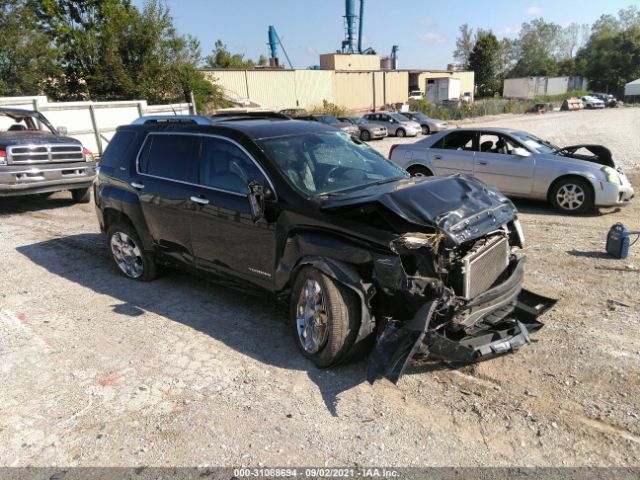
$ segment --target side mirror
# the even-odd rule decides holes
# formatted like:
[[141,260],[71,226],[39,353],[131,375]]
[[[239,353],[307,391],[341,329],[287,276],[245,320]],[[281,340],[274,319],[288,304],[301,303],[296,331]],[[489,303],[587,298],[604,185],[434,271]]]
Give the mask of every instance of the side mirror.
[[513,149],[513,154],[520,157],[528,157],[532,154],[529,151],[522,147],[517,147]]
[[264,206],[265,196],[264,187],[259,183],[255,181],[251,181],[248,186],[249,190],[248,198],[250,206],[252,218],[253,221],[256,222],[261,219],[264,215]]
[[59,135],[63,135],[64,136],[68,135],[68,131],[67,127],[62,126],[58,126],[56,129]]

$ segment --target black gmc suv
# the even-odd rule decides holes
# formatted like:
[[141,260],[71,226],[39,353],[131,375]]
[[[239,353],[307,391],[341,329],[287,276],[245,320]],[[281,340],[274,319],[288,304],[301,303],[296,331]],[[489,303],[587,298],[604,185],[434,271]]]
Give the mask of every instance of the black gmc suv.
[[0,197],[4,197],[31,194],[48,193],[70,189],[74,201],[87,204],[90,200],[91,187],[95,174],[96,167],[92,153],[83,147],[78,140],[64,135],[51,125],[49,121],[40,113],[35,111],[11,108],[0,108]]
[[384,376],[396,383],[410,359],[417,355],[467,363],[511,351],[529,342],[529,333],[542,325],[535,319],[555,302],[522,289],[524,258],[516,255],[514,247],[522,246],[523,237],[513,204],[499,192],[468,176],[410,178],[407,173],[360,141],[319,122],[296,121],[265,113],[263,117],[238,115],[215,119],[195,116],[165,117],[142,117],[133,124],[119,127],[104,154],[95,186],[96,209],[102,231],[106,233],[109,254],[118,269],[130,279],[152,280],[164,265],[179,266],[214,278],[229,277],[266,289],[290,302],[290,327],[300,351],[320,367],[328,367],[374,348],[368,380]]

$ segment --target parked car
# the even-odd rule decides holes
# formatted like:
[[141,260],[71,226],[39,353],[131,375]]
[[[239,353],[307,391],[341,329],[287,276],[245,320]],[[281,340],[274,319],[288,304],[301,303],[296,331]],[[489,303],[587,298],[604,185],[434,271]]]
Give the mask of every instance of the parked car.
[[417,122],[421,125],[422,130],[422,134],[426,135],[444,130],[448,128],[447,122],[439,119],[434,119],[421,112],[402,112],[402,115],[408,118]]
[[400,114],[392,112],[379,112],[375,113],[368,113],[362,117],[369,123],[385,127],[390,135],[393,135],[398,137],[413,136],[417,136],[422,130],[420,124]]
[[590,93],[589,96],[597,98],[601,100],[605,103],[605,107],[616,107],[617,105],[617,100],[615,96],[611,94],[603,93]]
[[386,137],[388,134],[386,127],[371,123],[360,117],[337,117],[340,121],[358,126],[360,132],[359,136],[362,141],[369,141],[373,139],[380,139]]
[[428,175],[443,176],[462,173],[472,175],[486,183],[497,187],[508,196],[546,200],[561,212],[570,214],[587,212],[596,206],[619,206],[627,204],[634,197],[634,190],[620,167],[616,167],[610,151],[605,147],[598,145],[578,145],[560,148],[531,134],[519,130],[495,128],[464,128],[442,132],[411,144],[392,146],[390,154],[391,159],[414,175]]
[[414,91],[410,91],[408,99],[411,100],[420,100],[424,99],[424,93],[420,90],[412,90]]
[[581,97],[581,99],[586,109],[596,109],[605,108],[605,103],[601,100],[595,97],[587,95],[588,96],[585,96]]
[[289,108],[285,109],[281,109],[278,113],[281,113],[290,117],[293,118],[308,117],[309,113],[306,109],[302,108]]
[[434,179],[410,178],[408,173],[357,139],[320,122],[248,117],[215,122],[208,118],[142,117],[132,124],[118,128],[104,155],[95,187],[96,209],[101,230],[106,234],[109,255],[118,271],[131,280],[150,281],[158,275],[162,265],[178,266],[216,279],[225,278],[262,288],[289,302],[289,326],[300,352],[320,367],[328,367],[374,348],[368,379],[373,382],[380,375],[396,382],[415,353],[467,363],[511,351],[529,342],[529,333],[542,326],[536,318],[555,302],[522,289],[524,260],[516,253],[524,241],[515,208],[507,198],[472,177],[458,176]]
[[69,189],[75,202],[86,203],[90,202],[91,185],[95,176],[96,166],[92,153],[82,146],[81,142],[65,135],[66,129],[53,127],[43,114],[36,111],[11,108],[0,108],[0,197],[4,197],[31,194],[45,194]]
[[357,126],[350,123],[341,122],[338,118],[330,115],[311,115],[307,117],[301,117],[298,119],[302,120],[315,121],[320,122],[338,129],[350,135],[358,137],[360,136],[360,130]]

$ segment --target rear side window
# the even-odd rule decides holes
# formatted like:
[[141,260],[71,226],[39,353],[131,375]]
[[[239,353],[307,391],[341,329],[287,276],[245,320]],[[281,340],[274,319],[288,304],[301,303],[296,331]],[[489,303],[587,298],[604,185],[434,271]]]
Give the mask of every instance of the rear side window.
[[433,145],[432,148],[454,150],[466,150],[473,151],[473,143],[475,136],[475,132],[471,131],[466,131],[456,132],[454,131],[444,136]]
[[228,141],[211,137],[202,137],[200,160],[198,170],[198,183],[201,185],[244,195],[248,194],[248,186],[253,180],[265,185],[264,178],[260,170],[252,160],[236,145]]
[[131,131],[119,131],[113,136],[106,149],[100,161],[100,166],[115,167],[119,166],[123,160],[126,152],[136,136],[135,132]]
[[161,135],[149,135],[146,140],[139,159],[139,172],[145,174],[166,179],[188,182],[193,182],[196,163],[196,148],[198,137],[191,135],[184,135],[165,134]]

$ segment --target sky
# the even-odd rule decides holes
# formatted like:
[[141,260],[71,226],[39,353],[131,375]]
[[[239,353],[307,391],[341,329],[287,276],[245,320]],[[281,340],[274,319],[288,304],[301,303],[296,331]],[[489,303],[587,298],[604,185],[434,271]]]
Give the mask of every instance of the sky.
[[[371,47],[381,55],[389,55],[393,44],[399,46],[399,68],[443,69],[451,62],[459,26],[467,22],[473,28],[491,29],[499,37],[516,37],[521,24],[540,17],[564,26],[572,22],[591,24],[603,14],[615,14],[622,8],[638,4],[638,0],[506,0],[500,1],[444,0],[365,0],[363,47]],[[319,54],[333,52],[339,48],[345,36],[344,19],[345,0],[165,0],[170,10],[179,33],[193,35],[200,40],[203,56],[210,53],[216,40],[221,39],[232,53],[240,53],[255,60],[261,55],[269,56],[267,32],[269,25],[274,25],[295,69],[319,64]],[[134,5],[141,6],[145,0],[133,0]],[[278,53],[282,64],[285,55]]]

